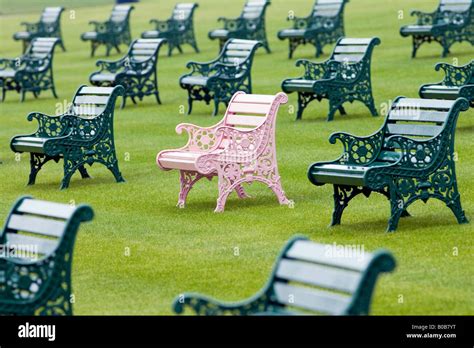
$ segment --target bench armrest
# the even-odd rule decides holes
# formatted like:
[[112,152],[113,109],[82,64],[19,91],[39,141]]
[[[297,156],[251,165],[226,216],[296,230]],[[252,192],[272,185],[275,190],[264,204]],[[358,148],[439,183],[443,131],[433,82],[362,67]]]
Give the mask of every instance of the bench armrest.
[[9,68],[12,69],[16,70],[20,68],[23,63],[23,62],[22,58],[18,57],[19,58],[9,59],[5,59],[7,58],[1,59],[0,60],[0,70],[4,70]]
[[226,141],[226,145],[224,149],[204,154],[197,159],[196,166],[200,172],[206,174],[211,172],[216,169],[218,163],[234,163],[238,164],[245,163],[249,163],[257,159],[263,148],[261,145],[263,141],[261,131],[258,129],[264,125],[262,125],[256,129],[245,130],[241,130],[228,126],[221,126],[216,129],[216,136],[217,140],[215,148],[218,148],[224,138]]
[[112,72],[110,73],[115,73],[119,70],[124,67],[125,63],[124,64],[125,59],[121,57],[121,59],[113,61],[109,60],[99,60],[96,62],[96,66],[100,68],[100,72],[105,71]]
[[225,23],[224,24],[224,29],[231,31],[237,31],[242,29],[243,24],[243,20],[240,18],[229,18],[221,17],[217,19],[219,20],[217,21]]
[[413,16],[417,17],[417,25],[432,25],[434,24],[437,13],[437,11],[431,12],[424,12],[416,10],[411,11],[411,16]]
[[208,76],[210,72],[214,71],[214,66],[218,61],[217,59],[212,61],[206,62],[199,62],[191,61],[187,63],[186,67],[192,71],[187,75],[192,75],[196,73],[202,74],[204,76]]
[[226,303],[198,294],[184,294],[175,299],[173,305],[173,309],[176,314],[181,314],[185,311],[186,307],[194,311],[198,315],[249,315],[265,311],[268,303],[261,297],[248,300],[243,302],[235,303]]
[[156,30],[160,32],[166,32],[171,30],[174,29],[175,25],[175,21],[174,21],[170,19],[166,20],[162,20],[152,19],[149,23],[154,25]]
[[382,148],[383,134],[383,130],[381,129],[370,136],[360,137],[347,133],[342,132],[334,133],[330,136],[329,141],[332,145],[339,141],[343,144],[343,153],[335,162],[342,164],[353,165],[365,165],[370,163],[376,159]]
[[22,22],[21,25],[24,26],[26,31],[32,33],[36,32],[39,30],[40,22]]
[[327,62],[317,63],[312,62],[306,59],[300,59],[296,61],[296,67],[303,66],[305,70],[303,78],[313,80],[319,80],[324,78],[327,70],[328,68]]
[[[183,123],[176,126],[176,133],[181,135],[183,131],[186,131],[188,135],[188,141],[186,145],[179,150],[202,151],[208,151],[214,149],[218,144],[216,130],[222,123],[224,121],[220,121],[219,123],[213,126],[207,127],[202,127],[195,125],[187,123]],[[206,139],[206,142],[202,140],[203,135]]]
[[404,169],[410,170],[410,174],[414,170],[419,170],[426,169],[433,165],[440,153],[443,153],[444,147],[442,143],[442,136],[440,135],[430,139],[424,140],[419,140],[399,135],[394,135],[386,139],[386,146],[389,148],[397,148],[400,152],[400,159],[393,165],[397,167],[397,170]]
[[445,76],[442,83],[447,86],[462,86],[467,84],[474,72],[474,62],[463,66],[455,66],[450,64],[444,63],[438,63],[435,67],[435,71],[444,70]]
[[44,114],[39,112],[32,112],[27,116],[27,120],[31,122],[34,119],[36,119],[38,123],[38,130],[33,134],[42,137],[46,137],[59,136],[65,133],[65,131],[69,128],[67,124],[62,121],[62,115],[56,115],[58,116]]
[[94,26],[94,31],[98,33],[105,33],[109,31],[110,31],[111,26],[111,22],[109,21],[100,22],[96,21],[90,21],[89,24],[93,26]]

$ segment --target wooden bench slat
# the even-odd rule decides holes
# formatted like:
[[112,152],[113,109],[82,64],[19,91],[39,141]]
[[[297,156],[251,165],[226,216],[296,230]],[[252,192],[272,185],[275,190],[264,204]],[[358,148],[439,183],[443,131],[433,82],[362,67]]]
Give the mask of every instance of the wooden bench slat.
[[20,212],[53,217],[58,218],[65,219],[69,219],[74,212],[75,211],[75,207],[69,205],[39,200],[25,199],[20,205],[17,210]]
[[241,93],[243,94],[238,94],[233,100],[234,103],[243,103],[270,104],[274,101],[275,97],[271,95],[251,94],[245,94]]
[[388,133],[393,135],[397,135],[422,136],[433,137],[437,135],[442,131],[443,127],[436,125],[424,125],[402,124],[397,123],[395,124],[388,124],[387,129]]
[[327,246],[313,243],[309,241],[296,241],[286,254],[286,257],[288,257],[321,264],[329,265],[335,267],[345,268],[350,270],[361,271],[365,269],[370,261],[370,257],[367,256],[354,258],[338,257],[335,255],[329,259]]
[[449,116],[448,112],[435,111],[419,110],[409,110],[397,109],[389,112],[389,120],[396,121],[408,121],[431,122],[445,122]]
[[286,284],[287,283],[276,282],[273,287],[278,303],[293,307],[300,307],[309,310],[327,314],[332,314],[336,315],[342,313],[347,308],[350,303],[351,299],[350,297],[315,289],[304,288]]
[[256,114],[267,114],[270,109],[270,105],[263,104],[243,103],[231,103],[233,104],[229,105],[228,112],[235,113]]
[[444,100],[426,99],[402,98],[393,105],[393,109],[406,108],[417,108],[438,109],[449,109],[453,106],[455,101]]
[[237,126],[251,126],[255,127],[259,126],[265,122],[266,118],[262,116],[250,116],[244,115],[232,114],[227,116],[226,120],[226,124]]
[[276,276],[281,279],[286,280],[309,284],[314,286],[351,293],[355,291],[359,283],[361,277],[360,273],[343,269],[330,267],[293,260],[283,259],[279,264],[276,272]]
[[97,104],[104,105],[108,103],[109,97],[107,96],[84,95],[83,95],[79,95],[74,98],[74,103],[75,105],[80,104]]
[[35,233],[55,237],[59,237],[63,235],[64,229],[66,225],[64,221],[55,220],[34,216],[23,215],[13,214],[9,219],[7,228],[14,230]]
[[7,246],[14,246],[14,250],[29,251],[36,251],[40,254],[45,255],[49,255],[55,250],[58,245],[58,240],[54,240],[34,237],[26,235],[14,233],[7,233]]
[[91,94],[110,95],[112,92],[114,88],[112,87],[84,87],[80,89],[78,93],[80,95]]

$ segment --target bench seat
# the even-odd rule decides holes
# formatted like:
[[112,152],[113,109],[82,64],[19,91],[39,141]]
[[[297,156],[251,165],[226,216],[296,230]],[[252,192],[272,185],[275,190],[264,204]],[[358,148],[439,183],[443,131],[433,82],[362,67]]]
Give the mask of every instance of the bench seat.
[[434,27],[431,25],[409,25],[404,27],[401,30],[402,33],[409,35],[415,35],[413,34],[419,35],[424,34],[429,35]]
[[147,38],[159,38],[160,32],[157,30],[151,30],[143,32],[141,36],[146,39]]
[[289,46],[289,60],[293,57],[294,51],[301,45],[312,44],[316,50],[316,57],[319,57],[323,52],[324,46],[329,44],[336,43],[338,39],[345,36],[344,21],[344,9],[349,0],[316,0],[309,15],[305,17],[290,16],[286,19],[293,21],[293,28],[283,29],[278,32],[277,37],[281,40],[288,40]]
[[365,252],[359,256],[355,250],[349,255],[338,255],[333,246],[313,242],[304,237],[296,236],[287,242],[276,261],[269,279],[264,287],[255,295],[241,302],[227,303],[195,293],[186,293],[176,298],[173,304],[174,313],[182,314],[188,309],[198,315],[250,315],[254,316],[325,315],[369,315],[371,300],[377,280],[382,273],[391,272],[395,269],[396,262],[391,253],[385,250],[379,250],[372,253]]
[[209,37],[215,39],[228,39],[229,37],[229,30],[223,29],[216,29],[209,32]]
[[439,0],[439,5],[434,12],[411,11],[411,15],[417,17],[416,23],[403,26],[399,29],[401,37],[411,37],[412,41],[412,58],[415,58],[419,48],[425,43],[438,42],[442,47],[442,57],[446,57],[450,52],[451,46],[456,43],[467,42],[474,46],[474,33],[473,29],[474,7],[472,0]]
[[34,38],[56,38],[63,51],[65,51],[65,48],[62,37],[60,21],[64,8],[62,7],[45,7],[38,21],[34,23],[21,23],[25,26],[25,30],[14,33],[13,38],[16,41],[22,41],[23,47],[23,52],[24,54]]
[[247,0],[240,14],[237,18],[229,18],[221,17],[217,20],[224,23],[223,27],[209,31],[208,36],[211,40],[217,40],[219,44],[219,49],[221,52],[227,40],[234,38],[234,39],[251,40],[259,41],[260,43],[265,49],[267,53],[271,52],[267,38],[265,24],[265,17],[266,11],[271,2],[270,0]]
[[454,86],[429,85],[423,87],[420,91],[420,97],[427,99],[442,99],[453,100],[457,99],[459,95],[460,87]]
[[474,59],[470,62],[461,66],[453,65],[446,63],[438,63],[435,67],[436,71],[442,70],[444,73],[444,78],[441,82],[422,85],[419,90],[419,96],[424,99],[431,99],[454,100],[461,97],[467,99],[473,108],[474,106]]
[[118,168],[118,162],[115,151],[114,139],[113,120],[116,99],[124,94],[124,87],[120,85],[113,88],[109,87],[93,87],[81,86],[76,92],[71,104],[64,114],[52,116],[37,112],[30,113],[27,118],[30,121],[36,120],[39,124],[36,133],[25,135],[18,135],[12,138],[10,145],[11,150],[16,153],[30,153],[30,171],[28,185],[34,185],[38,173],[45,164],[52,160],[56,162],[63,160],[64,175],[60,188],[64,189],[68,187],[72,176],[78,170],[83,179],[90,178],[85,167],[86,164],[100,163],[106,166],[113,174],[117,182],[123,182],[124,180]]
[[190,138],[184,147],[160,151],[155,161],[161,170],[180,170],[180,192],[177,206],[184,209],[189,191],[202,178],[211,179],[217,175],[219,184],[218,188],[219,194],[215,212],[223,212],[229,194],[235,191],[240,198],[247,198],[242,184],[258,181],[268,186],[275,194],[281,205],[287,205],[291,203],[287,198],[283,190],[277,164],[275,144],[275,127],[277,113],[280,105],[287,102],[287,97],[283,92],[276,95],[259,95],[236,92],[231,99],[223,119],[212,127],[201,127],[186,123],[176,126],[176,133],[181,134],[184,130]]
[[360,137],[342,132],[332,134],[329,139],[332,144],[338,141],[342,143],[344,151],[339,158],[331,162],[318,162],[311,164],[307,172],[309,181],[317,186],[332,184],[334,189],[334,207],[331,225],[340,225],[343,212],[353,198],[362,193],[368,198],[373,191],[382,194],[390,200],[391,214],[386,231],[391,232],[396,230],[401,217],[410,216],[406,209],[418,199],[426,203],[431,198],[439,199],[451,209],[460,224],[469,222],[462,209],[455,171],[454,139],[456,123],[460,112],[469,109],[469,101],[463,97],[455,100],[421,99],[398,97],[393,103],[381,129],[369,136]]
[[145,96],[154,96],[158,104],[161,104],[158,87],[157,67],[159,50],[166,43],[166,39],[142,39],[133,40],[126,55],[119,59],[114,61],[98,60],[96,64],[100,69],[89,76],[89,80],[92,85],[100,87],[112,87],[120,85],[125,86],[125,93],[121,107],[125,107],[127,98],[129,98],[136,104],[136,98],[142,101]]
[[72,274],[72,263],[75,239],[80,225],[93,219],[94,212],[88,205],[74,205],[38,200],[26,195],[17,200],[6,220],[4,228],[0,232],[0,290],[0,315],[38,316],[65,315],[73,315],[72,286],[71,282]]
[[198,3],[177,3],[174,8],[171,16],[166,20],[151,19],[149,23],[154,25],[154,30],[149,30],[145,31],[141,34],[141,38],[148,39],[165,39],[168,46],[168,56],[172,55],[173,50],[177,49],[181,53],[183,53],[182,47],[185,43],[189,45],[196,51],[194,52],[199,53],[194,31],[194,16],[195,10],[199,7]]
[[315,100],[320,101],[324,99],[329,99],[329,109],[327,120],[332,121],[337,110],[344,116],[345,110],[342,104],[349,102],[359,101],[365,104],[373,116],[378,115],[373,96],[371,80],[371,63],[373,50],[375,46],[380,44],[380,38],[350,38],[344,37],[338,39],[331,55],[326,61],[318,63],[303,59],[297,61],[295,66],[303,66],[305,70],[303,76],[296,78],[289,78],[282,81],[281,87],[284,92],[289,93],[297,92],[298,96],[298,108],[295,119],[300,120],[305,109],[309,103]]
[[44,146],[45,141],[49,139],[49,138],[34,137],[30,137],[26,136],[27,137],[16,137],[12,143],[12,146],[15,152],[23,152],[44,153],[43,144]]

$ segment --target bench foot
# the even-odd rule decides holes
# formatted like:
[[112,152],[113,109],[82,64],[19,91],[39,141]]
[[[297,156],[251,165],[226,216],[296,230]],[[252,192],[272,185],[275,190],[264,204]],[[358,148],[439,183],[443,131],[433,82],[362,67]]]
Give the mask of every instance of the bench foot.
[[334,185],[334,192],[333,196],[334,202],[334,208],[333,212],[332,219],[330,226],[340,225],[343,212],[353,198],[363,192],[366,196],[370,196],[370,192],[365,189],[351,186],[338,185]]
[[184,208],[186,203],[187,195],[188,197],[189,192],[197,181],[198,181],[205,176],[196,172],[192,172],[180,170],[180,191],[177,206],[179,208]]
[[31,166],[28,183],[27,185],[34,185],[36,180],[36,177],[39,171],[41,170],[42,166],[52,159],[51,157],[48,157],[44,155],[34,153],[30,153],[30,168]]

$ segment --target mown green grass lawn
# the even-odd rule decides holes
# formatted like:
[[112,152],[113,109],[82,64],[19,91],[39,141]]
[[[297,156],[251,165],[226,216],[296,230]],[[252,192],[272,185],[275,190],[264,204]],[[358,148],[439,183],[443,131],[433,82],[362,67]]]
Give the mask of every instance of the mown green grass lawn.
[[[79,85],[88,83],[88,75],[94,71],[96,59],[103,58],[104,50],[99,49],[97,58],[89,58],[90,46],[79,39],[80,34],[89,29],[88,21],[106,19],[113,2],[95,7],[77,7],[72,20],[69,12],[64,13],[62,24],[67,52],[56,51],[54,70],[59,97],[56,101],[48,91],[36,101],[31,95],[20,105],[18,95],[10,92],[0,107],[0,209],[0,224],[4,221],[10,207],[19,195],[29,194],[41,199],[91,204],[96,214],[95,220],[80,229],[74,253],[73,286],[76,301],[74,314],[171,314],[172,298],[185,291],[197,291],[226,300],[240,300],[256,292],[265,282],[280,248],[294,233],[304,234],[314,241],[347,245],[363,245],[366,251],[382,248],[391,249],[399,265],[394,273],[383,277],[378,283],[371,313],[380,315],[449,314],[474,314],[473,282],[474,276],[473,224],[458,225],[450,210],[439,202],[416,203],[409,209],[413,217],[402,220],[396,233],[385,233],[390,204],[384,197],[373,194],[368,200],[358,196],[344,214],[342,226],[328,229],[332,208],[332,186],[315,187],[307,180],[306,169],[313,161],[330,160],[339,155],[341,146],[328,144],[328,136],[335,131],[346,131],[366,136],[381,127],[383,117],[373,118],[362,104],[347,105],[345,118],[337,115],[334,122],[326,123],[327,103],[314,102],[306,111],[301,122],[294,122],[295,95],[291,95],[289,103],[280,109],[277,128],[277,151],[283,186],[289,198],[296,202],[294,209],[279,205],[271,191],[260,184],[251,185],[248,190],[254,198],[241,201],[231,194],[223,214],[213,213],[217,195],[217,182],[202,181],[191,191],[186,209],[175,208],[179,187],[178,172],[161,172],[154,162],[159,150],[183,145],[187,138],[175,134],[175,126],[181,121],[210,126],[222,117],[210,117],[212,108],[196,102],[191,116],[180,113],[180,108],[186,104],[186,93],[178,85],[178,77],[186,72],[185,63],[190,60],[205,61],[217,56],[217,43],[206,38],[208,31],[218,26],[217,18],[221,16],[237,16],[244,1],[201,0],[195,16],[195,25],[200,55],[187,46],[184,54],[167,57],[163,48],[158,64],[159,84],[163,105],[157,105],[152,97],[135,106],[130,103],[124,110],[116,109],[115,136],[120,168],[127,182],[116,184],[111,173],[96,164],[88,171],[94,178],[83,182],[76,173],[68,190],[58,190],[62,174],[62,164],[50,163],[39,173],[36,186],[26,187],[29,170],[29,157],[24,154],[18,162],[8,146],[11,136],[33,132],[37,125],[27,122],[26,115],[32,111],[54,113],[60,103],[70,100]],[[375,48],[372,67],[374,96],[379,107],[400,95],[415,97],[421,83],[439,81],[443,77],[432,68],[439,61],[466,63],[473,59],[474,49],[468,44],[455,44],[451,57],[440,59],[441,48],[436,44],[422,46],[415,60],[410,58],[411,41],[399,35],[399,26],[410,22],[409,9],[434,10],[438,0],[352,0],[346,8],[346,35],[352,37],[380,37],[382,44]],[[291,9],[299,16],[307,15],[313,0],[273,0],[267,14],[267,33],[273,53],[257,52],[253,68],[254,93],[273,94],[279,92],[282,79],[303,73],[287,57],[287,43],[276,39],[276,31],[289,25],[286,18]],[[456,134],[457,174],[464,209],[468,217],[474,220],[474,170],[473,155],[474,113],[471,109],[460,116]],[[17,13],[0,16],[0,57],[14,57],[21,53],[21,44],[12,40],[13,33],[21,28],[19,22],[36,20],[39,14],[31,1],[1,1],[1,6]],[[149,18],[168,18],[175,1],[145,1],[136,4],[131,20],[133,38],[149,27]],[[313,58],[314,48],[308,47],[297,50],[295,58]],[[325,60],[332,47],[325,47]],[[398,19],[399,11],[403,11],[404,19]],[[18,11],[12,4],[24,7]]]

